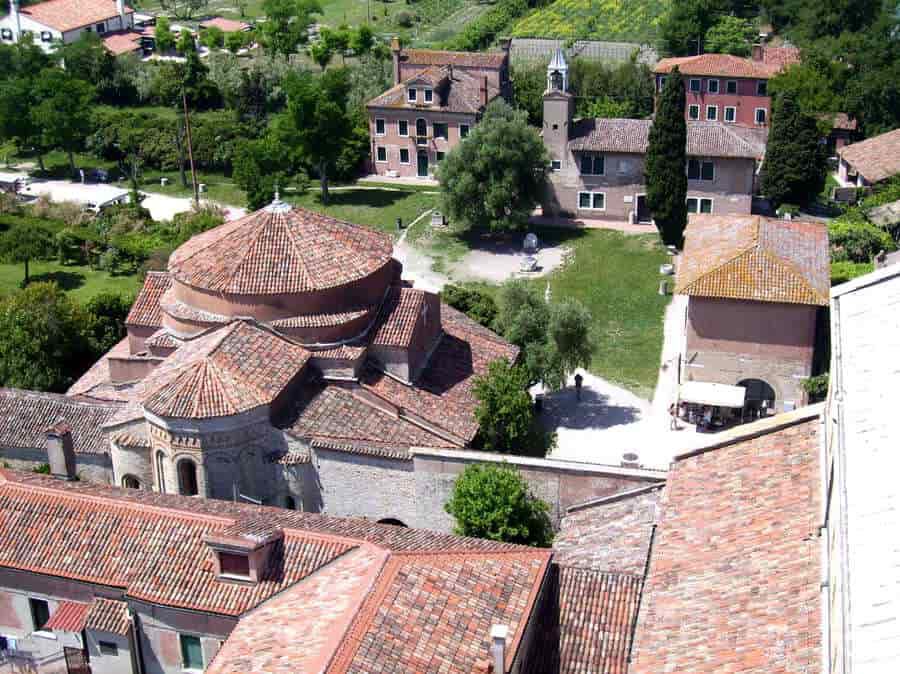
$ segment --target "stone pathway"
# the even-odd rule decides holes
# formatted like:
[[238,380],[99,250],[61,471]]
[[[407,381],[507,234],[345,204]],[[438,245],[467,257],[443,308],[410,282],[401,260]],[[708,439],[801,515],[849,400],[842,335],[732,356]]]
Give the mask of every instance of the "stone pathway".
[[462,281],[483,281],[500,284],[513,277],[536,278],[548,275],[562,264],[571,249],[565,246],[552,246],[541,248],[535,256],[538,267],[535,272],[520,272],[520,266],[524,256],[520,245],[516,245],[505,242],[495,242],[478,249],[472,250],[451,267],[451,276]]
[[394,245],[393,255],[403,266],[402,278],[410,282],[417,288],[431,292],[439,292],[443,286],[453,282],[448,276],[433,271],[432,267],[434,262],[433,258],[420,249],[407,243],[406,238],[411,228],[425,218],[431,215],[433,210],[429,209],[422,213],[405,228]]

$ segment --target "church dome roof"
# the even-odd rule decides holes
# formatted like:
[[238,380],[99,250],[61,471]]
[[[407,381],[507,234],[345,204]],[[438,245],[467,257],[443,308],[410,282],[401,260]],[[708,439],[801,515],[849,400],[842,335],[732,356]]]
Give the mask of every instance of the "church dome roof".
[[275,200],[273,204],[239,219],[195,236],[178,248],[169,259],[169,272],[177,281],[192,287],[228,295],[275,295],[314,292],[342,286],[364,279],[391,262],[392,242],[388,235]]

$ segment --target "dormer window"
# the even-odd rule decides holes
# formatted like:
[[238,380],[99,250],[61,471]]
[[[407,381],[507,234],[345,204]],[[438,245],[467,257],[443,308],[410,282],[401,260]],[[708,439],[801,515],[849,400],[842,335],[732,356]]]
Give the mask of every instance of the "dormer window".
[[215,573],[220,580],[253,583],[258,583],[266,577],[270,558],[274,551],[283,545],[283,530],[275,526],[269,527],[256,522],[245,523],[239,521],[224,529],[206,534],[203,539],[213,557]]
[[417,101],[417,90],[413,88],[409,88],[411,89],[408,89],[408,101],[412,103],[416,103]]
[[424,102],[427,103],[432,103],[433,99],[433,90],[431,89],[425,89],[424,92]]
[[250,580],[250,562],[249,555],[218,551],[220,575],[224,577],[232,577]]

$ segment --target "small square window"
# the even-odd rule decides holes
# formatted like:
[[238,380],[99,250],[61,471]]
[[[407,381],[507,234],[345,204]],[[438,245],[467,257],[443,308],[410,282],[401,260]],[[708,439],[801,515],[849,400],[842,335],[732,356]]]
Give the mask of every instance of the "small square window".
[[0,36],[4,40],[11,40],[12,38],[12,33],[11,29],[5,28],[1,29],[0,30]]
[[407,120],[398,120],[398,135],[402,137],[408,137],[409,133],[408,122]]
[[736,118],[736,108],[729,106],[724,108],[724,118],[725,122],[729,122],[731,123],[735,122]]
[[33,627],[33,631],[41,631],[49,620],[50,616],[49,607],[47,600],[31,598],[29,602],[32,617]]
[[219,559],[220,571],[222,575],[237,576],[249,578],[250,574],[249,558],[247,555],[219,552],[218,555]]
[[763,125],[766,123],[766,108],[757,108],[755,111],[755,120],[756,124]]
[[106,27],[105,23],[100,23],[96,24],[96,32],[101,34],[105,32],[106,32]]
[[713,205],[712,199],[702,198],[700,201],[700,213],[711,214]]
[[726,83],[726,93],[731,94],[736,94],[737,92],[738,84],[736,80],[728,80]]
[[757,82],[757,96],[767,96],[767,80],[761,80]]
[[48,31],[42,31],[41,34],[41,38],[42,42],[48,43],[52,41],[52,33]]
[[718,106],[708,105],[706,108],[706,121],[716,121],[717,119]]
[[103,641],[98,641],[98,645],[101,655],[114,656],[118,656],[118,648],[117,644],[111,642]]
[[433,100],[433,90],[431,89],[425,89],[424,92],[424,99],[425,103],[431,103]]
[[433,128],[433,134],[435,138],[442,138],[446,140],[448,139],[448,124],[443,122],[441,123],[436,122],[432,124]]
[[699,105],[694,104],[690,104],[688,109],[688,113],[689,119],[694,120],[699,120],[700,113],[700,109]]
[[551,160],[551,170],[555,172],[560,171],[561,169],[561,161],[559,160]]
[[410,156],[408,148],[401,148],[399,152],[400,158],[400,164],[410,164]]
[[375,120],[375,134],[381,136],[385,135],[385,120],[379,118]]
[[701,92],[701,87],[702,81],[699,79],[689,79],[689,85],[690,91],[697,93]]
[[468,136],[469,132],[469,125],[465,124],[461,124],[459,128],[460,138],[465,138]]
[[197,636],[181,634],[180,636],[180,642],[182,658],[182,665],[184,669],[200,671],[204,670],[204,665],[201,641]]
[[698,205],[698,200],[695,198],[687,198],[687,213],[697,213]]
[[712,94],[719,94],[719,80],[714,79],[712,80],[708,80],[707,85],[707,91]]
[[591,206],[591,193],[587,192],[579,192],[579,208],[585,209],[589,209]]
[[417,90],[411,87],[408,91],[408,101],[413,103],[417,102]]
[[376,162],[387,162],[387,155],[386,148],[380,146],[376,148]]
[[592,208],[597,210],[601,210],[605,209],[605,193],[592,193]]

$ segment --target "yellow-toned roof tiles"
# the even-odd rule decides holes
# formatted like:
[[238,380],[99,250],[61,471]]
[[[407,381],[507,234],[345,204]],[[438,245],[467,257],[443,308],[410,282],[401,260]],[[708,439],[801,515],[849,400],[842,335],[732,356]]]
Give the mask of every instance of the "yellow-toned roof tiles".
[[826,225],[812,222],[776,220],[759,216],[724,216],[698,215],[692,217],[686,232],[684,250],[680,261],[675,292],[684,295],[783,303],[828,306],[830,285],[828,238]]

